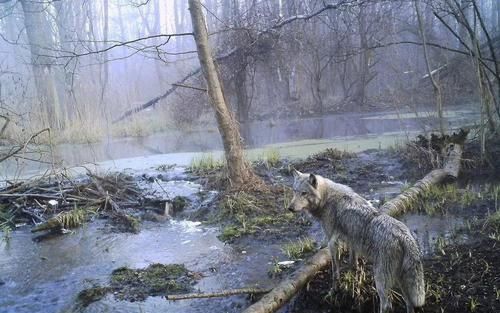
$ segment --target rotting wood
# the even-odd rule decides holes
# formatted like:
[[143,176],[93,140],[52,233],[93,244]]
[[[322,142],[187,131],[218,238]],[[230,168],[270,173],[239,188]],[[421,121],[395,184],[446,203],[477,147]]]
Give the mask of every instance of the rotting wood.
[[225,290],[217,292],[203,293],[194,293],[174,295],[167,295],[165,299],[175,301],[188,299],[205,298],[225,297],[229,296],[243,294],[258,294],[267,293],[271,291],[270,287],[266,289],[256,288],[241,288],[235,289]]
[[[468,134],[468,130],[461,130],[460,133],[452,135],[449,139],[449,143],[445,152],[445,159],[443,167],[432,171],[410,188],[392,200],[383,205],[381,209],[391,216],[397,216],[416,207],[411,204],[415,204],[421,194],[431,186],[449,181],[449,179],[456,179],[459,173],[464,142]],[[317,272],[330,266],[331,258],[328,249],[325,248],[320,250],[308,261],[303,265],[290,277],[278,284],[272,291],[265,295],[258,301],[242,312],[244,313],[270,313],[275,312],[289,301],[315,276]]]

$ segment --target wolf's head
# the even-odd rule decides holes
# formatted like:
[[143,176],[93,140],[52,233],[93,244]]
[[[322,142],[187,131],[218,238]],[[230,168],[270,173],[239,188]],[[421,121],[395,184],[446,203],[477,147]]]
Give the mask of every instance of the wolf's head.
[[288,209],[293,212],[298,212],[304,210],[309,211],[307,212],[312,213],[320,208],[321,202],[321,195],[320,191],[321,177],[313,174],[305,174],[298,171],[294,169],[293,172],[294,179],[293,190],[294,194]]

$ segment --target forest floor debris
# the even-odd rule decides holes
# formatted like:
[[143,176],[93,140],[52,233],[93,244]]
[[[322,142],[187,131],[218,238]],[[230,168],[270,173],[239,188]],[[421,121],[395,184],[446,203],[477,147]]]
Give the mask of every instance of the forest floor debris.
[[52,233],[56,233],[66,229],[76,228],[95,217],[107,218],[110,222],[110,226],[116,231],[136,233],[140,231],[141,218],[147,210],[157,210],[165,207],[167,202],[172,202],[173,213],[182,211],[190,202],[184,197],[178,196],[168,200],[155,198],[151,193],[140,188],[137,182],[143,177],[135,177],[121,173],[112,173],[100,176],[88,171],[86,176],[72,179],[64,175],[45,177],[36,180],[15,182],[16,183],[7,182],[7,186],[0,189],[0,228],[5,231],[14,229],[18,225],[35,225],[31,232],[46,231]]

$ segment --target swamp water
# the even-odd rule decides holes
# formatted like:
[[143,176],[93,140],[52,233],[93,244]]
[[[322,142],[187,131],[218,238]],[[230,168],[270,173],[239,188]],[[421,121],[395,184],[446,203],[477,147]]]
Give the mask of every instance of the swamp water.
[[[141,268],[153,263],[184,263],[188,269],[201,272],[204,276],[194,287],[203,292],[251,286],[268,287],[275,283],[267,275],[273,256],[281,255],[280,246],[275,244],[255,247],[242,251],[237,248],[225,245],[217,239],[218,230],[192,221],[171,221],[163,223],[144,222],[140,234],[116,233],[110,232],[104,221],[96,220],[71,233],[41,242],[34,242],[28,226],[13,231],[10,243],[0,242],[0,312],[72,312],[78,292],[95,284],[106,285],[112,270],[122,266]],[[61,145],[56,147],[57,158],[63,160],[65,165],[77,165],[88,162],[98,162],[93,166],[100,171],[129,171],[138,175],[138,171],[157,174],[157,166],[168,164],[179,165],[163,174],[165,180],[159,188],[166,191],[170,198],[180,195],[194,197],[201,187],[189,181],[183,169],[201,151],[213,151],[217,157],[220,142],[217,133],[197,132],[189,134],[166,134],[140,138],[130,138],[89,145]],[[283,122],[273,125],[260,122],[255,124],[248,154],[250,158],[258,158],[265,148],[274,147],[285,157],[303,157],[330,147],[355,151],[386,147],[404,139],[408,132],[421,130],[415,118],[400,120],[377,114],[370,116],[357,115],[353,122],[352,115]],[[119,301],[109,296],[85,308],[84,312],[240,312],[248,303],[244,295],[217,299],[170,302],[161,297],[150,297],[144,302]],[[438,237],[447,235],[463,222],[460,218],[434,217],[410,215],[402,218],[417,235],[425,252],[430,253]],[[0,179],[16,177],[31,177],[45,170],[46,165],[23,163],[2,164]],[[470,119],[472,112],[457,112],[452,121]],[[400,191],[398,186],[380,189],[378,193],[394,194]],[[83,173],[85,169],[77,167],[71,170],[74,174]],[[22,174],[15,168],[20,165],[25,170]],[[198,199],[198,206],[204,200]]]
[[[246,147],[247,157],[251,160],[257,160],[267,149],[277,149],[282,157],[303,158],[325,149],[334,147],[343,150],[357,152],[369,149],[383,149],[411,138],[425,130],[429,131],[437,126],[437,118],[429,112],[395,114],[393,111],[383,113],[347,113],[314,118],[268,121],[255,121],[241,127],[243,143]],[[215,128],[189,131],[174,130],[145,137],[109,138],[101,142],[84,144],[57,144],[50,154],[50,148],[45,146],[46,153],[41,156],[35,151],[26,155],[29,159],[41,158],[45,163],[35,162],[25,159],[10,160],[0,163],[0,180],[15,177],[26,178],[36,176],[50,169],[53,162],[58,167],[72,167],[84,164],[92,168],[95,164],[99,168],[119,171],[126,168],[138,168],[142,169],[167,164],[188,165],[194,157],[209,152],[218,158],[222,157],[222,143],[217,130]],[[445,111],[445,117],[449,128],[461,127],[475,123],[479,118],[479,113],[466,108],[462,108],[451,111]],[[73,171],[85,172],[81,168]]]

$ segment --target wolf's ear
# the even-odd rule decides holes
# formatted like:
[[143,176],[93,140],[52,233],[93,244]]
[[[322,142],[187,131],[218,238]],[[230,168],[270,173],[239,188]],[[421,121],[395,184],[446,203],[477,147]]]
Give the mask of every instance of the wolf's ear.
[[292,168],[293,177],[296,178],[298,178],[302,173],[297,170],[294,168]]
[[317,188],[317,179],[316,175],[312,174],[310,174],[309,179],[309,183],[313,188]]

